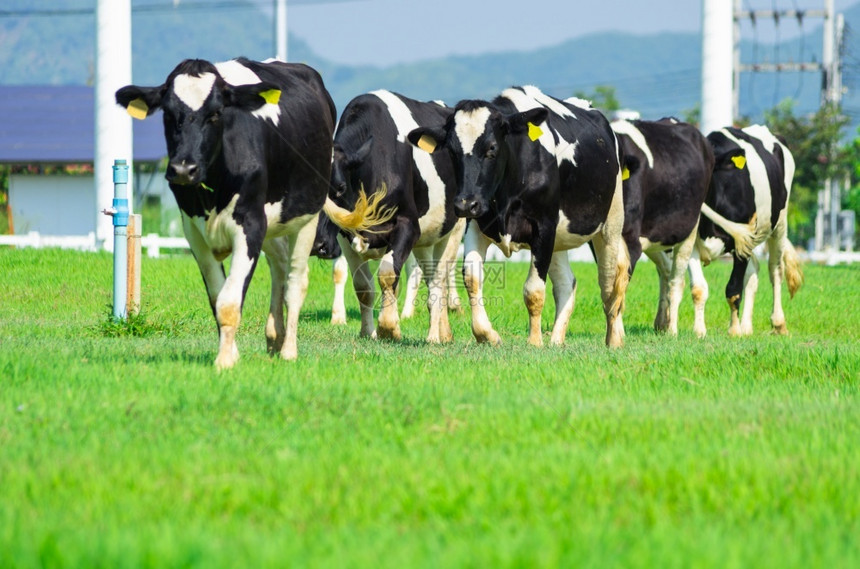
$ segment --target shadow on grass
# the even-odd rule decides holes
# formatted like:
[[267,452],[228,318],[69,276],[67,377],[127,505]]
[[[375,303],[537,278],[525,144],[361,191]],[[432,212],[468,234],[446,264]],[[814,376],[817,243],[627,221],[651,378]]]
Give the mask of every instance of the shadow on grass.
[[[302,309],[300,319],[303,320],[313,322],[319,322],[328,323],[331,319],[331,309],[324,309],[308,310]],[[347,322],[354,321],[360,321],[360,310],[353,308],[349,308],[347,311]]]

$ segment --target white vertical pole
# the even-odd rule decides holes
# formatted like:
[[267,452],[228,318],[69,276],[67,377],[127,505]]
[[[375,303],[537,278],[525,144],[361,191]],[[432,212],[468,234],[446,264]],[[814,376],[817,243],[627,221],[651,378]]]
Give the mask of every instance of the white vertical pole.
[[282,61],[287,61],[288,53],[287,41],[288,37],[287,22],[287,0],[275,0],[275,23],[276,45],[276,58]]
[[[96,74],[94,99],[95,107],[95,151],[94,170],[96,203],[93,207],[97,241],[108,249],[113,247],[112,236],[113,232],[111,219],[97,213],[111,204],[113,196],[113,184],[112,165],[115,159],[124,159],[131,168],[132,162],[132,130],[131,117],[116,103],[114,95],[117,89],[131,83],[131,0],[98,0],[96,8]],[[130,205],[133,190],[129,182],[128,192]]]
[[823,28],[823,40],[822,63],[824,71],[824,78],[823,103],[833,102],[835,98],[833,86],[834,60],[834,42],[835,38],[834,5],[833,0],[825,0],[825,16]]
[[[740,117],[740,80],[741,58],[741,49],[740,45],[741,35],[741,26],[740,19],[733,16],[733,86],[732,117]],[[734,14],[740,13],[741,8],[741,0],[734,0]]]
[[733,89],[734,27],[733,1],[727,0],[703,0],[703,50],[702,73],[702,118],[700,128],[706,134],[712,131],[732,124]]

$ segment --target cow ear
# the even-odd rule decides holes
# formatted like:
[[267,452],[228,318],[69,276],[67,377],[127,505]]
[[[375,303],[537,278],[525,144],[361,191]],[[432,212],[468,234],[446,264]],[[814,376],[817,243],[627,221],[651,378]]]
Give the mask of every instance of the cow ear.
[[130,85],[122,88],[116,92],[115,97],[117,104],[125,108],[132,117],[140,120],[144,119],[160,107],[164,90],[164,86],[154,87],[142,87]]
[[745,169],[746,165],[746,156],[743,148],[735,148],[718,155],[715,161],[715,169],[730,170],[734,169],[741,170]]
[[254,111],[260,108],[265,104],[278,104],[281,94],[281,92],[276,85],[266,82],[256,83],[256,84],[232,86],[227,84],[223,90],[225,105],[234,107],[249,111]]
[[521,134],[528,133],[535,141],[542,133],[537,125],[545,122],[548,116],[548,110],[544,107],[539,107],[518,113],[514,113],[504,118],[509,134]]
[[638,171],[641,166],[641,164],[638,158],[632,155],[624,155],[622,161],[621,168],[622,166],[622,179],[625,180]]
[[373,145],[373,136],[370,136],[356,151],[347,154],[347,168],[354,169],[361,165],[369,155]]
[[444,144],[445,136],[445,132],[443,128],[433,127],[420,127],[411,131],[407,136],[408,141],[414,146],[431,154]]

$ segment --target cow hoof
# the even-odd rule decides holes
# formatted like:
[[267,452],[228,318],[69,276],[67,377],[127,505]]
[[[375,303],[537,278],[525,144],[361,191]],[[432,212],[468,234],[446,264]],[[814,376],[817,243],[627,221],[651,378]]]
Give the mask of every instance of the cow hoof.
[[528,339],[528,343],[533,346],[538,348],[543,346],[543,342],[541,334],[532,335],[530,334]]
[[276,354],[281,351],[285,339],[282,335],[281,337],[271,338],[267,337],[267,352],[270,356]]
[[782,324],[774,325],[773,326],[772,332],[777,335],[788,335],[787,325],[783,322]]
[[449,343],[453,341],[453,333],[449,325],[440,332],[440,339],[442,343]]
[[606,346],[611,349],[617,349],[623,347],[624,343],[624,335],[617,332],[613,333],[607,334],[605,341]]
[[283,349],[280,353],[281,360],[289,361],[293,361],[297,360],[297,349],[294,345],[293,347],[287,349]]
[[694,333],[698,339],[702,339],[706,337],[707,332],[705,328],[699,329],[695,329],[694,327]]
[[485,343],[489,344],[493,346],[498,346],[502,344],[501,339],[498,333],[494,330],[491,330],[485,334],[474,333],[477,343]]
[[234,355],[229,355],[219,354],[215,361],[215,366],[217,371],[221,371],[233,368],[238,360],[238,354]]
[[345,325],[347,321],[345,314],[341,314],[333,313],[331,319],[330,323],[333,325]]
[[376,337],[380,339],[387,340],[401,341],[401,332],[399,326],[394,326],[396,327],[390,328],[378,327],[376,331]]
[[730,327],[728,330],[728,335],[732,337],[737,337],[742,336],[740,327]]

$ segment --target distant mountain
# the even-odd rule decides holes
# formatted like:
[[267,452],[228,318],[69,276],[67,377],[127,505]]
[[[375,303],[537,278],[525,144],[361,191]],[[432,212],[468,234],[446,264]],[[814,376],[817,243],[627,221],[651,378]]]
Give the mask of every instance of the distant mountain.
[[[290,37],[289,59],[308,63],[320,71],[340,110],[356,94],[379,88],[388,88],[418,99],[442,99],[451,104],[462,98],[490,98],[507,86],[533,83],[552,95],[567,97],[578,91],[591,92],[596,85],[613,85],[623,106],[639,110],[645,118],[679,115],[697,106],[700,100],[701,40],[698,34],[667,33],[654,35],[599,33],[574,39],[557,46],[528,52],[495,53],[476,56],[460,56],[381,68],[370,66],[344,66],[318,57],[301,38]],[[182,58],[199,57],[217,61],[240,55],[262,59],[274,53],[271,19],[251,3],[213,10],[141,10],[152,2],[133,0],[133,72],[136,84],[159,84]],[[94,15],[33,15],[26,17],[0,17],[0,84],[92,84],[94,68]],[[821,77],[817,74],[744,74],[741,113],[758,119],[762,112],[788,96],[797,99],[800,112],[816,108]],[[744,61],[774,61],[779,53],[779,60],[821,58],[821,29],[803,39],[768,47],[746,42],[741,48]],[[4,0],[5,11],[27,10],[34,4],[31,0]],[[860,30],[860,4],[845,12],[847,24]],[[860,99],[851,92],[845,101],[848,112],[860,111]],[[860,54],[860,37],[849,35],[848,54]],[[846,68],[845,85],[852,88],[856,70]],[[78,0],[75,7],[94,8],[95,0]]]

